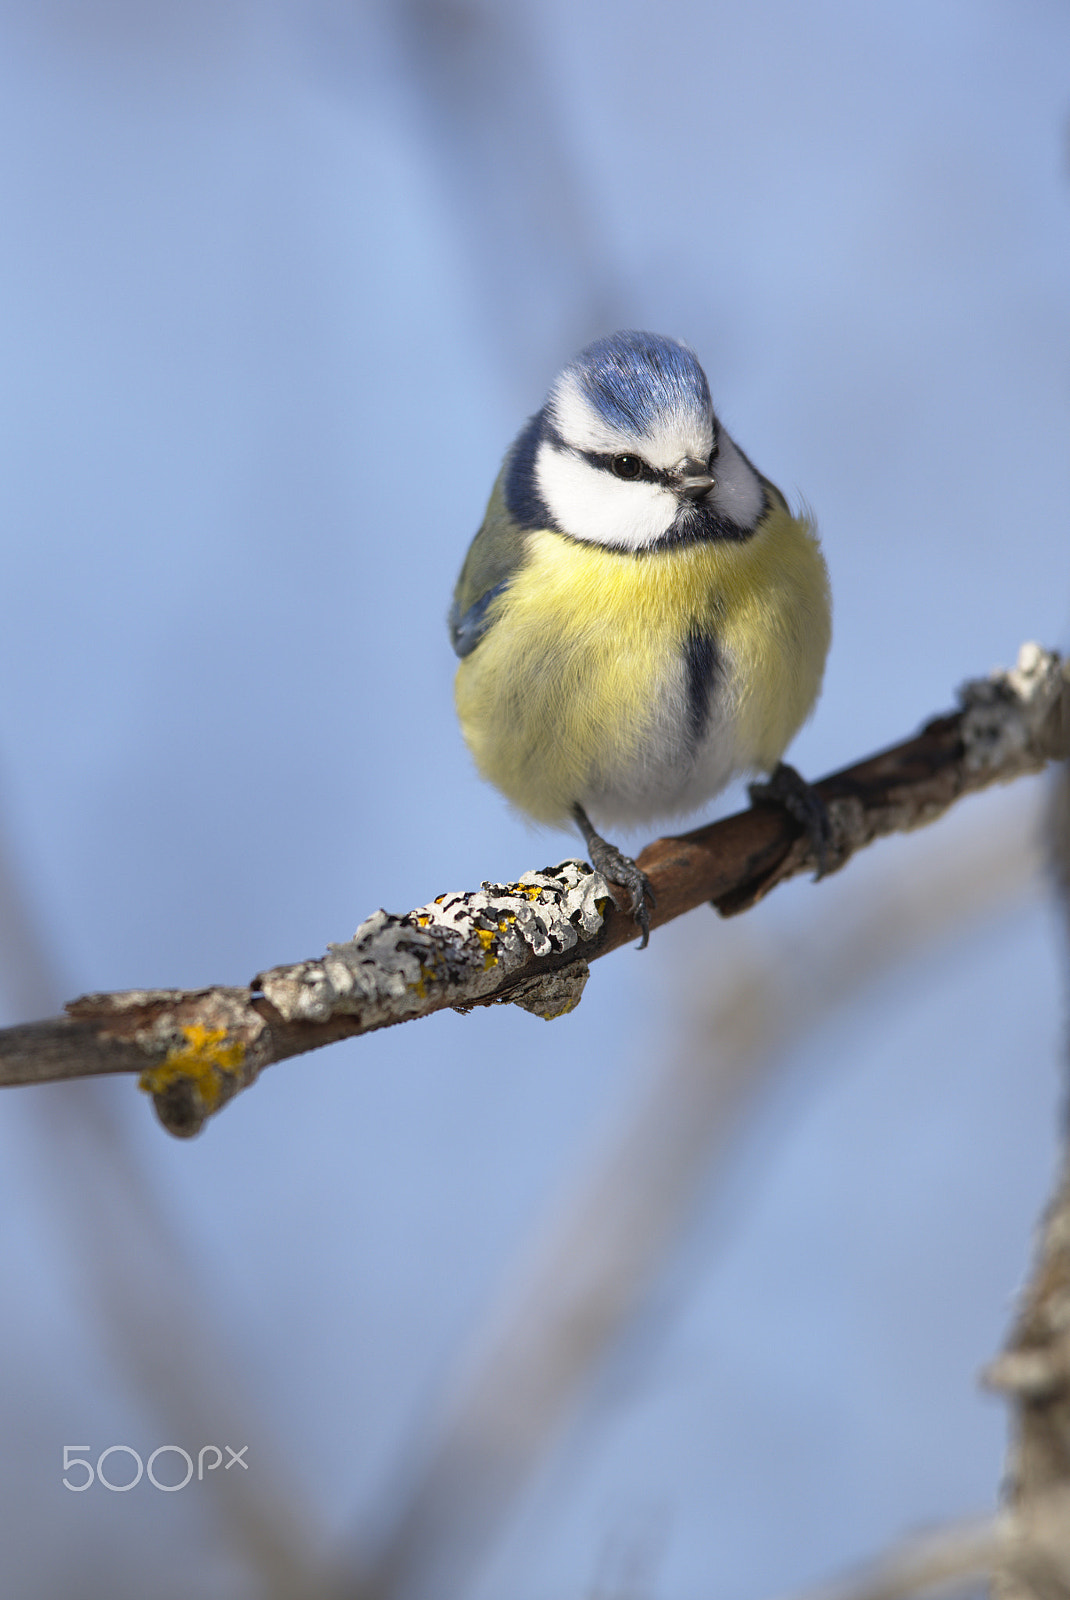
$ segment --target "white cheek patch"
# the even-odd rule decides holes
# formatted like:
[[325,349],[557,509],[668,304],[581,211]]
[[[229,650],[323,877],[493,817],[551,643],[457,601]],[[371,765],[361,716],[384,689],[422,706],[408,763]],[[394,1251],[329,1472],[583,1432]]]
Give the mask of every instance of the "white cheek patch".
[[758,476],[741,455],[728,435],[722,429],[719,442],[719,452],[712,468],[716,486],[710,495],[710,500],[718,511],[742,527],[754,527],[764,509],[764,492]]
[[536,456],[535,473],[538,489],[559,527],[574,538],[625,549],[641,549],[666,533],[672,524],[678,504],[674,493],[658,484],[621,480],[570,451],[558,450],[544,440]]

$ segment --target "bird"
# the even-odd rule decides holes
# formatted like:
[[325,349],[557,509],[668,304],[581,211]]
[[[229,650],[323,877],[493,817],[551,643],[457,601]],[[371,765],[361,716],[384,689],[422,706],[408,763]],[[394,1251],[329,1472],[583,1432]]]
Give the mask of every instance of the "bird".
[[558,373],[541,408],[527,421],[507,451],[482,522],[462,565],[449,615],[450,638],[458,658],[454,698],[463,736],[480,773],[535,822],[580,829],[594,867],[621,890],[646,946],[654,894],[642,870],[595,828],[630,827],[695,811],[740,774],[769,774],[768,783],[751,785],[752,800],[781,802],[812,835],[822,871],[828,819],[814,790],[780,758],[818,699],[831,637],[831,598],[826,566],[810,514],[797,513],[732,440],[713,409],[707,376],[691,348],[669,337],[624,329],[590,343]]

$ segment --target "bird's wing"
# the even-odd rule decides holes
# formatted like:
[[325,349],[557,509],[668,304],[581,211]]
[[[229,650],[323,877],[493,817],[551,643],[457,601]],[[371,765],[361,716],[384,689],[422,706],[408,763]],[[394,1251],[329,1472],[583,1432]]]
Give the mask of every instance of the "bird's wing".
[[470,547],[456,586],[449,616],[449,628],[453,648],[459,657],[465,657],[477,646],[491,625],[488,613],[492,603],[507,587],[524,561],[527,534],[511,517],[505,504],[502,472],[493,490],[484,520]]

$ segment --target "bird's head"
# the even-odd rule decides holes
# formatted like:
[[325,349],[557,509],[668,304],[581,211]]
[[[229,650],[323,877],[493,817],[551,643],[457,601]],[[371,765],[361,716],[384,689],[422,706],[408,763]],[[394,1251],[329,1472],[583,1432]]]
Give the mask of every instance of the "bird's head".
[[577,539],[634,551],[693,539],[746,538],[761,518],[765,504],[763,481],[724,431],[713,412],[707,379],[693,352],[673,340],[644,332],[621,331],[591,344],[557,376],[543,409],[533,417],[514,445],[505,484],[510,511],[526,526],[553,527]]

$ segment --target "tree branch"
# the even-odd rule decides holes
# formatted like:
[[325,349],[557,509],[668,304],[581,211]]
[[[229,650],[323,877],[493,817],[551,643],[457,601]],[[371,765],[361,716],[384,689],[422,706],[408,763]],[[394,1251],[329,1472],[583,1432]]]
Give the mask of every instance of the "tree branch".
[[[166,1129],[187,1137],[270,1063],[352,1036],[444,1009],[513,1002],[546,1018],[561,1016],[579,1003],[591,960],[635,939],[635,923],[615,906],[604,878],[572,860],[507,885],[485,883],[478,891],[447,894],[402,916],[375,911],[347,944],[330,946],[325,957],[264,971],[248,987],[93,994],[68,1003],[66,1016],[0,1031],[0,1084],[24,1084],[112,1072],[137,1071]],[[1051,761],[1070,758],[1070,665],[1036,645],[1025,645],[1015,669],[968,683],[959,693],[961,709],[931,721],[914,737],[816,784],[832,825],[831,866],[835,871],[876,838],[931,823],[963,795],[1040,770]],[[780,883],[815,866],[809,844],[782,808],[764,804],[683,835],[656,839],[637,858],[657,893],[654,928],[709,900],[725,916],[748,909]]]
[[[987,1384],[1005,1395],[1011,1411],[1011,1439],[1004,1485],[1009,1540],[994,1573],[993,1595],[999,1600],[1070,1600],[1070,1148],[1065,1148],[1054,1192],[1040,1226],[1035,1258],[1006,1348],[984,1373]],[[1065,768],[1052,799],[1049,833],[1054,874],[1064,911],[1070,921],[1070,770]]]
[[904,1541],[875,1562],[838,1582],[798,1594],[793,1600],[910,1600],[914,1596],[977,1590],[994,1570],[1007,1536],[999,1519],[946,1525],[927,1535]]

